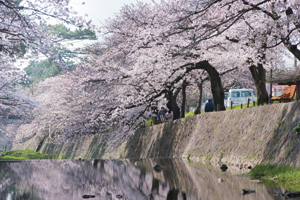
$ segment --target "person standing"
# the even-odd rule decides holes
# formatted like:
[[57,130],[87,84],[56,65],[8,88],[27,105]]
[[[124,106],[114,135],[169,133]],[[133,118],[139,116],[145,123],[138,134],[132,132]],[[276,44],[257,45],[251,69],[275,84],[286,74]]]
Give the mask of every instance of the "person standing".
[[163,107],[161,107],[161,109],[158,114],[158,119],[159,123],[165,122],[161,119],[164,119],[165,115],[167,112],[167,110]]
[[208,99],[208,101],[205,105],[205,112],[213,112],[214,110],[214,106],[212,100],[213,99]]

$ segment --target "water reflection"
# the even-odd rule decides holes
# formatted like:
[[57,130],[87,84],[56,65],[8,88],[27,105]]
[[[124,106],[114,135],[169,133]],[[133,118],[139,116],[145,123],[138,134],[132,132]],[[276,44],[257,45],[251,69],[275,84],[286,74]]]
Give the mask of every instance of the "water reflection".
[[[224,199],[237,200],[257,199],[272,200],[286,199],[282,197],[275,197],[274,194],[283,193],[283,189],[279,187],[268,187],[249,180],[248,177],[232,175],[237,173],[239,169],[229,167],[226,172],[221,172],[220,168],[192,163],[188,163],[180,159],[142,159],[140,160],[60,160],[10,162],[0,162],[0,193],[1,199],[37,200],[42,199],[68,200],[77,199],[92,199],[111,200],[115,199],[140,200],[216,200]],[[242,193],[244,188],[248,188],[255,191],[246,195]],[[159,163],[160,169],[156,168]]]

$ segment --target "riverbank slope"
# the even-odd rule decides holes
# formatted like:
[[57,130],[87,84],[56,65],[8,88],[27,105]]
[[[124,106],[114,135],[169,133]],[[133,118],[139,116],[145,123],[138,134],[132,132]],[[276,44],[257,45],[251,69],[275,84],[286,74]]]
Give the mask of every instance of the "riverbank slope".
[[300,121],[300,102],[294,102],[290,103],[277,104],[238,110],[225,111],[201,114],[178,120],[138,130],[135,134],[118,146],[118,148],[108,149],[109,143],[105,142],[110,134],[101,136],[97,135],[83,138],[74,143],[62,143],[54,138],[47,135],[37,135],[29,140],[13,145],[13,149],[24,149],[28,148],[41,151],[42,153],[53,154],[62,158],[168,158],[174,158],[183,157],[194,161],[209,162],[217,163],[218,162],[242,166],[252,166],[258,163],[283,163],[300,167],[300,141],[299,136],[293,130]]

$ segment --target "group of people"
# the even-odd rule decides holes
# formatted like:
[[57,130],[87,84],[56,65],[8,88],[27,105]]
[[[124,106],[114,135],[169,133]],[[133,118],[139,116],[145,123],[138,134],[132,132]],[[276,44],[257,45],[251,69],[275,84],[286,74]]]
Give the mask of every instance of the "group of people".
[[[162,123],[168,121],[173,121],[173,113],[169,108],[168,110],[163,107],[162,106],[160,111],[159,111],[157,119],[158,119],[159,123]],[[214,110],[214,106],[212,100],[213,99],[208,99],[208,101],[205,105],[205,112],[213,112]]]
[[161,107],[161,109],[158,114],[158,119],[159,123],[162,123],[166,121],[173,121],[173,112],[169,109],[167,110],[163,107]]

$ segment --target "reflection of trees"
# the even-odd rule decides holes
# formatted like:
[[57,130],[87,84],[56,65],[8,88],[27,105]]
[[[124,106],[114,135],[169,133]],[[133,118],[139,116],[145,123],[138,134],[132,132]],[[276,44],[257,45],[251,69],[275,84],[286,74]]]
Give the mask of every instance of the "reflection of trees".
[[0,168],[0,198],[2,199],[23,200],[41,200],[41,199],[37,194],[37,189],[33,186],[35,185],[24,185],[20,188],[17,183],[19,183],[21,180],[18,174],[11,168],[9,164],[4,162],[5,163],[1,163]]
[[[182,200],[209,199],[213,200],[222,199],[226,196],[229,199],[241,199],[241,188],[251,188],[256,190],[256,199],[274,199],[266,190],[265,186],[259,186],[253,183],[250,184],[247,178],[233,176],[226,172],[222,174],[217,170],[205,166],[195,165],[190,166],[181,160],[167,159],[144,159],[139,161],[142,163],[141,167],[136,167],[133,163],[137,160],[125,160],[124,163],[119,163],[113,160],[58,160],[19,162],[3,163],[0,164],[1,172],[5,172],[10,180],[15,183],[15,189],[22,192],[23,195],[34,193],[34,195],[46,199],[80,199],[83,194],[95,195],[97,199],[106,200],[115,199],[116,195],[122,195],[123,199],[138,200],[148,199],[155,200]],[[159,173],[153,171],[152,168],[155,163],[159,163],[168,168]],[[227,181],[220,184],[216,181],[220,177]],[[26,199],[25,196],[20,199]]]

